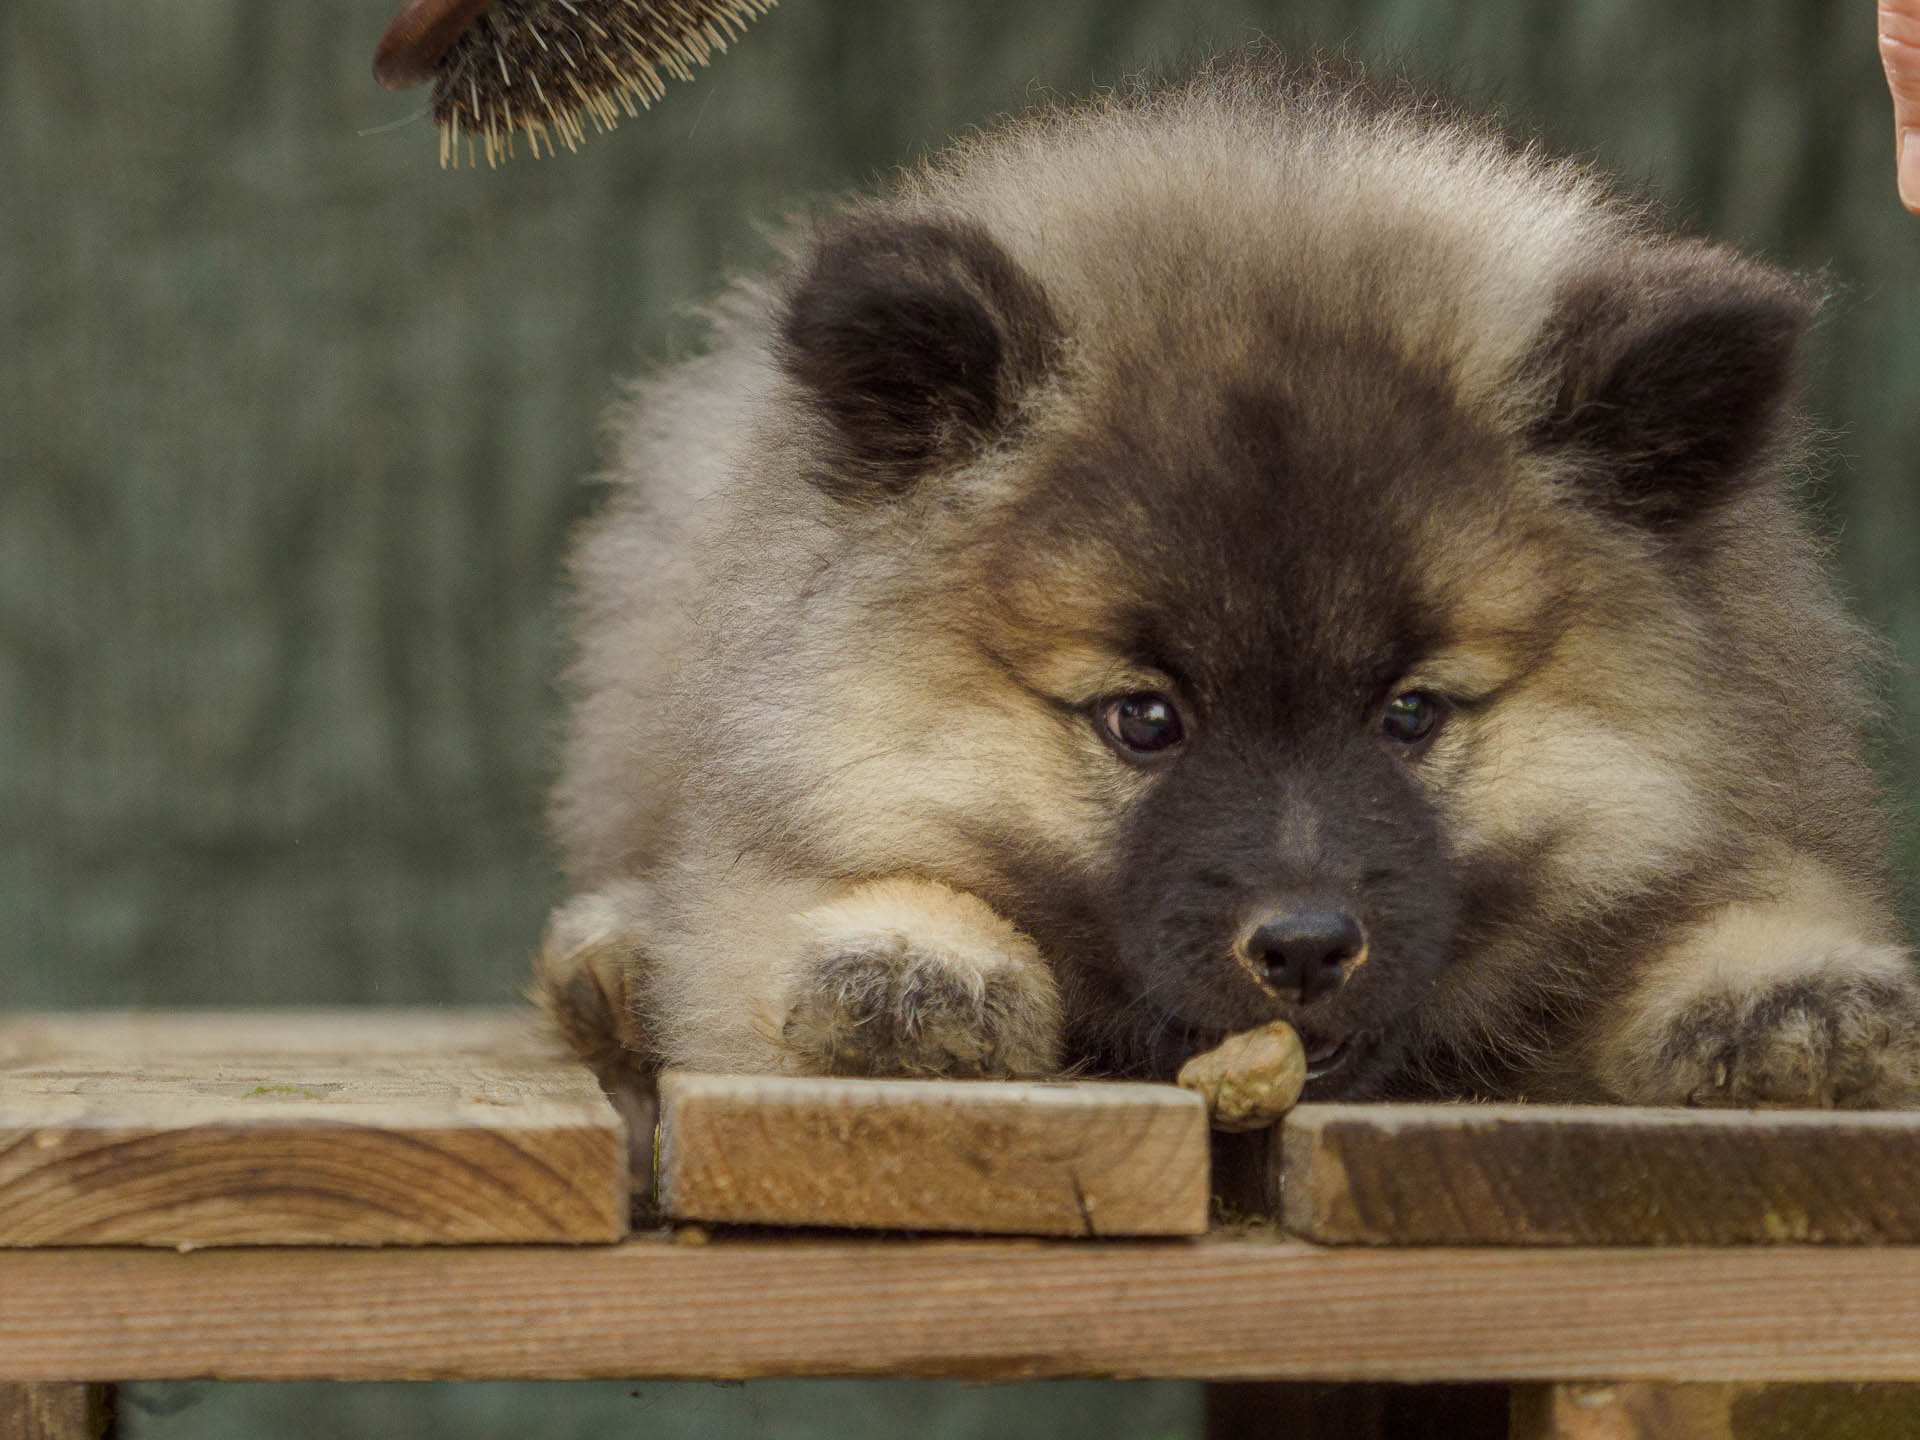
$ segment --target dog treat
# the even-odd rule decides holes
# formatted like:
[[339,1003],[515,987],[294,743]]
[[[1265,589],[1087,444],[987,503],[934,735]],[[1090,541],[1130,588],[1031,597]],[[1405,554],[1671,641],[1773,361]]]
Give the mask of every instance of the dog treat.
[[1235,1132],[1257,1129],[1271,1125],[1296,1103],[1305,1084],[1307,1067],[1302,1041],[1286,1022],[1275,1021],[1265,1026],[1229,1036],[1223,1043],[1188,1060],[1178,1072],[1177,1083],[1206,1100],[1214,1129]]

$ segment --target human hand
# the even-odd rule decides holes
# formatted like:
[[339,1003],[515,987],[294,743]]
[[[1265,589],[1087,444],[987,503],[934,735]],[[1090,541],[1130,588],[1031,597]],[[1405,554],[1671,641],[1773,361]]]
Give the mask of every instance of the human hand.
[[1920,215],[1920,0],[1879,0],[1879,49],[1893,99],[1898,159],[1899,193],[1908,210]]

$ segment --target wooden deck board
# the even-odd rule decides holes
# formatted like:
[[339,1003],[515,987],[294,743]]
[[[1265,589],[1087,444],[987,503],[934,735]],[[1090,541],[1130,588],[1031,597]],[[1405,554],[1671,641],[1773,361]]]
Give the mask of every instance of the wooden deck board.
[[660,1083],[659,1201],[668,1216],[718,1222],[980,1233],[1101,1236],[1198,1235],[1208,1229],[1208,1114],[1199,1096],[1169,1086],[1137,1084],[858,1080],[668,1072]]
[[1306,1105],[1289,1114],[1282,1126],[1280,1185],[1287,1230],[1320,1243],[1394,1245],[1695,1245],[1920,1243],[1920,1113],[1675,1110],[1507,1105]]
[[1920,1249],[1518,1250],[1327,1249],[1265,1237],[1126,1241],[902,1240],[718,1237],[702,1245],[647,1235],[610,1248],[217,1249],[188,1254],[107,1248],[0,1251],[0,1378],[107,1381],[126,1378],[321,1379],[836,1376],[950,1376],[983,1379],[1106,1375],[1219,1379],[1524,1380],[1920,1380]]
[[123,1013],[0,1018],[0,1246],[63,1245],[402,1244],[616,1240],[626,1231],[628,1176],[624,1128],[590,1075],[534,1027],[526,1010],[438,1011],[335,1011]]

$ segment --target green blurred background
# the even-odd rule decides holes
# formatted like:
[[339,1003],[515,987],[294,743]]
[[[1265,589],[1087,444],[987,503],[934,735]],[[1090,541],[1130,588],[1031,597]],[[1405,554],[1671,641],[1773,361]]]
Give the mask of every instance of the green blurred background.
[[[1832,437],[1820,506],[1855,601],[1910,662],[1920,645],[1920,225],[1894,202],[1889,109],[1874,54],[1872,0],[1204,0],[787,0],[697,84],[572,156],[443,174],[422,94],[383,95],[367,68],[393,0],[314,6],[184,0],[139,9],[78,0],[0,2],[0,6],[0,1006],[497,1000],[515,993],[557,880],[539,828],[557,715],[558,561],[569,525],[591,505],[599,416],[627,376],[698,343],[686,308],[764,257],[763,226],[800,202],[869,179],[1046,90],[1076,91],[1265,35],[1293,50],[1338,47],[1442,81],[1655,188],[1691,223],[1832,279],[1812,403]],[[1026,1434],[1138,1437],[1198,1434],[1191,1387],[829,1386],[771,1382],[735,1390],[685,1387],[153,1387],[135,1389],[130,1435]],[[1906,817],[1920,746],[1920,685],[1905,667],[1892,679],[1885,760],[1899,802],[1902,873],[1920,874],[1920,834]]]

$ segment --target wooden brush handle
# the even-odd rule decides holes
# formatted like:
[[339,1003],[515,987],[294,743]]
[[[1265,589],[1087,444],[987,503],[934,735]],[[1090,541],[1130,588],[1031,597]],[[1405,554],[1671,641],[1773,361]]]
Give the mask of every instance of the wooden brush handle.
[[432,79],[437,62],[492,0],[406,0],[379,40],[373,62],[373,73],[378,83],[392,92],[411,88]]

